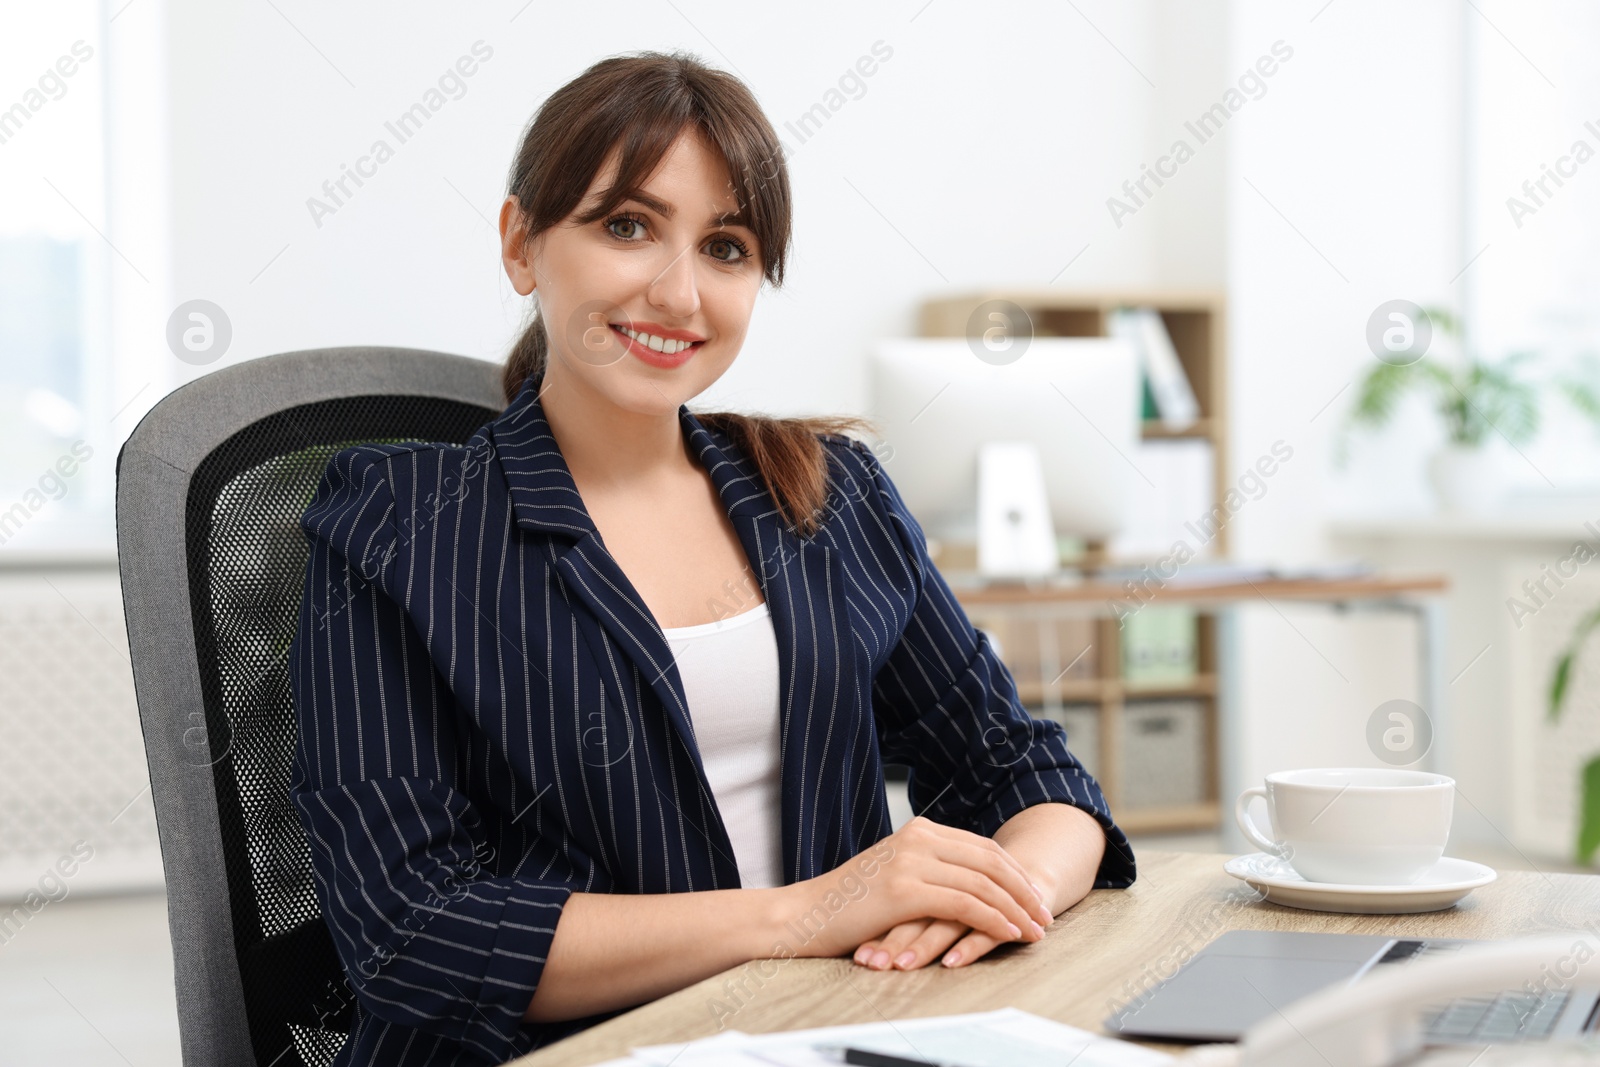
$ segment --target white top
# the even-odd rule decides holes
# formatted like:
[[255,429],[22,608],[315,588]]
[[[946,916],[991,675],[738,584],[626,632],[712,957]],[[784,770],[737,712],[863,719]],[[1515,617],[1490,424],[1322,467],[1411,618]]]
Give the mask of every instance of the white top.
[[682,680],[701,757],[715,799],[731,839],[743,887],[783,886],[780,772],[779,666],[775,632],[766,602],[752,609],[714,622],[685,627],[663,628]]

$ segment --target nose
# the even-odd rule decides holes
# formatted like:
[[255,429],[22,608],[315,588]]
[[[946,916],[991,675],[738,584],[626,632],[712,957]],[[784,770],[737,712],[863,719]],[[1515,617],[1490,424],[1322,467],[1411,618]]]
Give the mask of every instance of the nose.
[[670,320],[686,320],[697,312],[700,305],[696,272],[698,267],[692,245],[685,244],[656,275],[647,290],[647,298],[650,304]]

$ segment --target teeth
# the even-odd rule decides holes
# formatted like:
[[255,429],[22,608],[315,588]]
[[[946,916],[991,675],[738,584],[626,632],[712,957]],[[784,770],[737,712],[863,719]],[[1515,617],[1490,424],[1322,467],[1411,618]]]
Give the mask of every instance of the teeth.
[[656,351],[671,355],[691,347],[693,342],[666,339],[660,337],[629,329],[625,327],[619,327],[625,334]]

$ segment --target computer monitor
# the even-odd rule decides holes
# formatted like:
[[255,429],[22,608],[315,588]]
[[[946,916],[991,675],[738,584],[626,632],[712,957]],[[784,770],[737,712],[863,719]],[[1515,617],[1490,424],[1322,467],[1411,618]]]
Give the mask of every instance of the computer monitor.
[[1132,459],[1140,436],[1139,362],[1135,350],[1123,339],[1034,337],[1016,359],[999,365],[979,358],[965,338],[885,339],[876,346],[871,363],[871,408],[885,438],[884,469],[929,537],[978,542],[980,572],[993,576],[1030,577],[1057,571],[1056,534],[1106,540],[1124,527],[1136,472]]

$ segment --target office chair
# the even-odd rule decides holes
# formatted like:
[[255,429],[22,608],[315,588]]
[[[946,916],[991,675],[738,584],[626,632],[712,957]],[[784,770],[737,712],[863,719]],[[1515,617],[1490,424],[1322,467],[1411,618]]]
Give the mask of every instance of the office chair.
[[184,1066],[325,1067],[348,1035],[354,1002],[315,896],[307,840],[287,795],[296,730],[286,655],[297,627],[309,547],[298,523],[332,454],[356,443],[419,440],[463,443],[503,409],[496,365],[412,348],[349,347],[284,353],[227,367],[173,391],[143,418],[118,456],[116,519],[121,584],[136,692],[157,820],[167,895]]

